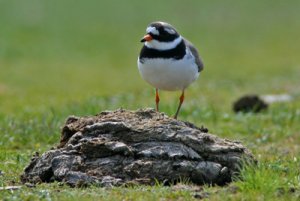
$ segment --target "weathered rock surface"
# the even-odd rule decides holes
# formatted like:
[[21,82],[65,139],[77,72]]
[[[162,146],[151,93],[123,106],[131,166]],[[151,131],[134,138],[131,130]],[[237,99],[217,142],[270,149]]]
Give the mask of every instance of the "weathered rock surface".
[[186,179],[196,184],[202,184],[206,183],[222,185],[231,181],[233,175],[237,175],[243,159],[253,160],[252,154],[240,143],[220,138],[208,133],[205,129],[197,127],[190,123],[179,121],[150,109],[131,111],[121,109],[114,111],[105,111],[95,116],[81,117],[69,117],[63,127],[59,146],[41,155],[35,155],[21,176],[21,181],[34,183],[60,181],[75,186],[90,184],[105,186],[128,184],[153,184],[157,181],[167,184]]

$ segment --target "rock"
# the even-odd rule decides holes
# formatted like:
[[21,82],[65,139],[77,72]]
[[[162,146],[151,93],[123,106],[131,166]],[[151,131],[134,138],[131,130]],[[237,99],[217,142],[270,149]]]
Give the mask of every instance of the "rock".
[[233,108],[234,112],[255,112],[255,113],[259,112],[268,108],[268,104],[263,101],[259,96],[255,95],[246,95],[244,96],[243,96],[233,103]]
[[63,127],[60,142],[57,148],[48,151],[41,155],[35,154],[21,176],[21,181],[25,183],[34,183],[60,181],[73,186],[79,186],[91,184],[103,186],[114,186],[136,184],[154,184],[158,181],[167,184],[171,184],[186,179],[196,184],[214,184],[223,185],[231,181],[233,176],[237,175],[244,159],[251,161],[255,160],[249,150],[244,147],[241,143],[220,138],[214,135],[207,133],[207,129],[197,127],[190,123],[176,120],[151,109],[144,109],[133,111],[120,109],[115,111],[105,111],[95,116],[81,117],[69,117]]

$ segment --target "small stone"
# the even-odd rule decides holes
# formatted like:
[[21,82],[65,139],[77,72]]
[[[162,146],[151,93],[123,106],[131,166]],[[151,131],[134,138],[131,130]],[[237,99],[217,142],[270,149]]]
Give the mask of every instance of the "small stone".
[[35,188],[36,186],[36,185],[32,183],[28,183],[28,182],[24,184],[26,187],[31,188]]
[[194,193],[194,198],[199,199],[204,199],[209,197],[209,193],[207,192],[198,192]]
[[7,190],[9,191],[18,190],[22,188],[22,186],[7,186],[3,187],[0,187],[0,191]]

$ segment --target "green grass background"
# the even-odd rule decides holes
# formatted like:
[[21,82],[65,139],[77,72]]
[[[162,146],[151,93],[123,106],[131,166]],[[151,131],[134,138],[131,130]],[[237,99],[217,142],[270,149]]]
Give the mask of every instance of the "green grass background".
[[[222,188],[205,186],[203,191],[209,193],[212,200],[298,200],[300,195],[300,147],[300,111],[299,107],[300,87],[300,11],[300,0],[255,0],[249,1],[227,0],[185,0],[146,1],[136,0],[127,1],[117,0],[89,1],[67,0],[0,0],[0,182],[0,186],[20,185],[19,176],[35,151],[44,152],[59,141],[60,129],[68,115],[92,115],[104,110],[113,110],[121,107],[133,110],[146,107],[154,107],[154,90],[139,77],[136,62],[141,46],[140,40],[148,23],[158,20],[166,21],[172,24],[187,38],[197,46],[206,66],[198,80],[187,90],[186,97],[179,119],[191,121],[199,126],[204,125],[209,128],[210,132],[222,137],[242,141],[255,155],[259,161],[259,166],[246,168],[243,172],[243,180],[232,183],[239,189],[236,193],[228,192],[229,187]],[[99,188],[83,189],[72,189],[54,184],[46,184],[33,189],[24,186],[18,191],[0,191],[0,199],[13,200],[72,200],[76,199],[91,200],[95,199],[118,200],[155,200],[192,199],[192,194],[188,191],[173,191],[169,188],[160,186],[151,187],[117,188],[107,191]],[[294,98],[293,102],[272,104],[268,111],[258,114],[234,114],[231,109],[232,102],[242,95],[247,93],[266,94],[291,94]],[[161,92],[161,110],[169,115],[173,115],[178,104],[179,92]],[[293,188],[297,189],[294,193],[289,191]]]

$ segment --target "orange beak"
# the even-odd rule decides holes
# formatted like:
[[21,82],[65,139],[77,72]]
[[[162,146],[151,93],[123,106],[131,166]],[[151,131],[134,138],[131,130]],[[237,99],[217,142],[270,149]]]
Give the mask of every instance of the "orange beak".
[[141,42],[151,41],[153,39],[151,35],[150,34],[146,34],[141,40]]

